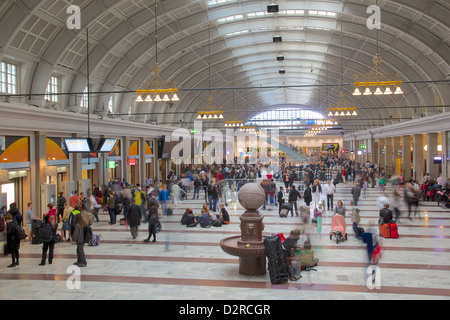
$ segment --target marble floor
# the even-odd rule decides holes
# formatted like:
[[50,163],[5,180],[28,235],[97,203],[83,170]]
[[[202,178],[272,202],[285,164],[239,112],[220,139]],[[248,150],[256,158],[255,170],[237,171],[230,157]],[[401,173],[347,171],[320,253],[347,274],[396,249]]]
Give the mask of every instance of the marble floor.
[[[271,285],[268,274],[255,277],[241,275],[238,271],[238,258],[227,254],[220,248],[219,241],[228,236],[240,234],[239,215],[244,211],[239,204],[229,206],[232,224],[217,228],[187,228],[179,223],[185,208],[190,207],[199,213],[204,200],[191,200],[191,196],[174,208],[174,214],[162,221],[163,230],[157,235],[157,242],[142,242],[147,236],[147,224],[140,224],[138,239],[133,240],[129,229],[118,224],[110,226],[108,214],[100,215],[100,222],[93,225],[94,233],[100,233],[104,240],[99,247],[85,247],[88,264],[86,268],[74,270],[72,265],[76,260],[76,247],[67,242],[56,244],[53,265],[39,266],[42,246],[22,242],[20,252],[20,265],[14,268],[6,268],[10,263],[10,257],[0,256],[0,300],[21,299],[66,300],[113,300],[117,299],[134,300],[144,299],[163,300],[284,300],[292,299],[343,300],[387,299],[392,300],[448,300],[450,296],[450,209],[439,208],[436,202],[422,202],[420,206],[420,218],[406,219],[406,205],[401,205],[402,216],[398,224],[400,237],[396,239],[382,239],[383,256],[379,264],[380,278],[378,289],[367,285],[365,243],[354,239],[350,220],[347,216],[348,240],[337,244],[329,238],[331,214],[324,218],[321,236],[316,234],[313,226],[308,231],[316,257],[320,259],[317,271],[303,272],[300,280],[279,285]],[[280,232],[287,236],[291,230],[299,227],[300,221],[298,217],[279,218],[277,210],[263,210],[265,228],[264,235]],[[361,196],[359,207],[361,211],[361,225],[367,228],[370,221],[378,220],[377,198],[382,195],[378,189],[369,189],[366,197]],[[351,199],[350,190],[353,184],[338,184],[334,202],[341,200],[348,206]],[[390,195],[393,188],[389,186],[385,194]]]

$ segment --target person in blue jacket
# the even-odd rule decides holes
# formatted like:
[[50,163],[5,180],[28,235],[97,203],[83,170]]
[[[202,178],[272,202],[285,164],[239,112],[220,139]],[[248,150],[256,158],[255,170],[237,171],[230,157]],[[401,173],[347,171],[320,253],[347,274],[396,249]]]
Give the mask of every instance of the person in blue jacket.
[[158,197],[158,199],[161,205],[163,212],[163,216],[166,217],[167,215],[167,206],[168,202],[170,199],[170,192],[167,188],[167,184],[163,184],[162,190],[160,190]]

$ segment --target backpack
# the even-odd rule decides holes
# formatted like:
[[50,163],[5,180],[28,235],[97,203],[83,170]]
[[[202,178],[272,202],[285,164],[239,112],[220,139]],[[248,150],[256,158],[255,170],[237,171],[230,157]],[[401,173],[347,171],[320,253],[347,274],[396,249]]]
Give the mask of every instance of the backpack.
[[1,216],[0,219],[0,232],[3,232],[6,228],[6,224],[3,218]]
[[42,227],[38,229],[37,239],[38,238],[41,242],[47,243],[51,241],[53,237],[52,236],[52,231],[51,224],[49,223],[45,223]]
[[92,240],[93,236],[92,228],[89,226],[85,226],[83,231],[84,235],[83,243],[88,243]]
[[16,232],[16,236],[18,240],[23,240],[27,238],[27,235],[23,228],[19,225],[17,230]]

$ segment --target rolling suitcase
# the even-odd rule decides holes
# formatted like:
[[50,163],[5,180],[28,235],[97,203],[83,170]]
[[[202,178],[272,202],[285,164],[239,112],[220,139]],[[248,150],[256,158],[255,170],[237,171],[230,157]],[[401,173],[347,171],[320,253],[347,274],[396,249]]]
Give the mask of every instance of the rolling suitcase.
[[282,205],[281,203],[281,208],[279,213],[280,217],[285,218],[288,216],[289,211],[293,210],[292,209],[292,205],[289,203],[283,203]]
[[289,278],[288,270],[286,266],[285,257],[282,247],[281,240],[279,235],[275,235],[273,236],[264,238],[264,244],[266,251],[266,255],[268,262],[268,268],[269,272],[270,280],[272,284],[279,284],[288,282]]
[[389,224],[390,234],[390,238],[394,238],[394,239],[398,238],[399,234],[398,236],[398,227],[396,223],[392,222],[390,223]]
[[387,224],[380,224],[379,226],[379,230],[380,236],[384,237],[385,238],[390,238],[390,225],[386,223]]

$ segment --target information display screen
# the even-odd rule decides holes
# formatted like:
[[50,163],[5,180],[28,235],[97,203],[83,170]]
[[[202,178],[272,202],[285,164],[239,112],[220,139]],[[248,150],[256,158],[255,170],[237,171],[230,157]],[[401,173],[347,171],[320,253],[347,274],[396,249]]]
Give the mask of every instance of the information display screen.
[[92,152],[92,140],[84,138],[75,138],[71,139],[66,139],[64,140],[66,145],[67,151],[71,153],[87,153]]
[[115,145],[116,145],[117,139],[102,139],[100,142],[100,144],[98,152],[108,152],[108,153],[112,151]]

